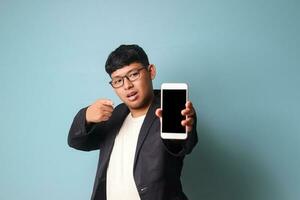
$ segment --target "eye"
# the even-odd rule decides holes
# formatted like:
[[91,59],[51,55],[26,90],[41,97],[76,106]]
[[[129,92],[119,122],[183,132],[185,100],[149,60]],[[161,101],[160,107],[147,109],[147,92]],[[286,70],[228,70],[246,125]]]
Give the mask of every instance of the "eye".
[[117,85],[122,83],[122,79],[120,78],[116,78],[118,79],[113,79],[112,82],[113,85]]
[[139,76],[139,72],[138,71],[134,71],[132,72],[127,76],[131,79],[133,79],[138,77]]

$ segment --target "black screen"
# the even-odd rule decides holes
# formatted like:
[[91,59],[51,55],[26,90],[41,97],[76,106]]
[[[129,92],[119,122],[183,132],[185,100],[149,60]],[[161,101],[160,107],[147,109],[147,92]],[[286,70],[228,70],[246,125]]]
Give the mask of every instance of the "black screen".
[[163,104],[162,102],[162,132],[177,133],[185,133],[185,127],[181,125],[181,121],[185,119],[185,116],[181,115],[181,110],[185,109],[186,97],[186,90],[176,90],[172,89],[168,90],[164,89],[162,91]]

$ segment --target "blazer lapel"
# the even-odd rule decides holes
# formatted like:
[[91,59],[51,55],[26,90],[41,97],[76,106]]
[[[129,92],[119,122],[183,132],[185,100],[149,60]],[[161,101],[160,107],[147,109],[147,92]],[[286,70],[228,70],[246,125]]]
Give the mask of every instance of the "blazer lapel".
[[149,132],[149,130],[152,124],[157,117],[155,114],[156,109],[160,107],[160,95],[155,95],[153,102],[150,107],[146,115],[140,131],[138,139],[137,144],[134,161],[134,169],[135,167],[137,158],[144,141]]
[[[102,167],[102,169],[100,169],[100,175],[104,175],[103,173],[105,168],[105,172],[106,171],[109,160],[111,154],[115,139],[125,119],[129,112],[129,109],[124,104],[124,106],[117,114],[117,116],[115,116],[113,122],[111,122],[115,125],[113,125],[111,130],[107,137],[107,145],[105,153],[100,151],[100,154],[103,153],[103,161],[102,159],[103,164],[101,165]],[[100,177],[104,177],[106,176],[102,176]],[[106,175],[106,172],[105,173]]]

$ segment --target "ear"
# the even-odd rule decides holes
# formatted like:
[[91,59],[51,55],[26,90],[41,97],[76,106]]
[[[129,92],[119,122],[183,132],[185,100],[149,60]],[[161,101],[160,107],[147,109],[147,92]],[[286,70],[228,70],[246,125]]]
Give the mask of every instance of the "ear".
[[150,64],[148,68],[148,72],[149,70],[151,80],[155,80],[154,79],[156,75],[156,68],[154,64]]

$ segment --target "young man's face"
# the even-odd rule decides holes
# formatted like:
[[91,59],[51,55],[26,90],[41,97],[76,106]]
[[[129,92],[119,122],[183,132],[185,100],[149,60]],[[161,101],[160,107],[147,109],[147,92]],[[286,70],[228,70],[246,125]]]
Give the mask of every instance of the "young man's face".
[[[114,89],[116,93],[119,97],[129,108],[133,116],[137,116],[145,114],[148,108],[151,103],[153,96],[153,91],[152,80],[154,79],[156,72],[154,65],[150,65],[146,67],[139,63],[135,62],[122,68],[115,71],[111,74],[111,78],[114,79],[119,77],[123,77],[124,84],[120,87]],[[136,76],[135,72],[139,72],[139,77],[133,81],[128,80],[125,75],[133,77]]]

